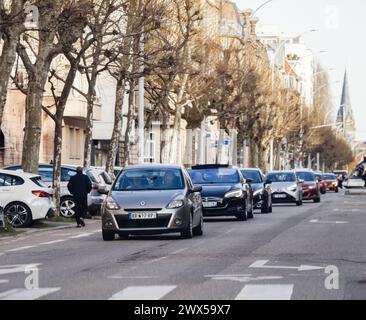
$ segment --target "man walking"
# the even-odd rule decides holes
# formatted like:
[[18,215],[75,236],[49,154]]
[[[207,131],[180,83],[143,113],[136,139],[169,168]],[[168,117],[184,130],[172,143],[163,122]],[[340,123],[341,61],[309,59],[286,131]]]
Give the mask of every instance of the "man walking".
[[69,191],[73,196],[75,204],[75,216],[78,229],[79,227],[85,227],[85,223],[83,219],[85,217],[87,210],[87,196],[92,189],[92,184],[88,176],[83,173],[83,168],[81,167],[76,168],[77,174],[72,176],[67,186]]

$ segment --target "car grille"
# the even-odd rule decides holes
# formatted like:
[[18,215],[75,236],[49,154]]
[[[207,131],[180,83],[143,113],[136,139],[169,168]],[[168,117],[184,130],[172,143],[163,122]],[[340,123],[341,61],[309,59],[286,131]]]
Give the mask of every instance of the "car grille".
[[140,211],[147,212],[155,212],[160,211],[163,209],[161,208],[141,208],[137,209],[135,208],[133,209],[125,208],[124,211],[129,212],[142,212]]
[[156,228],[167,228],[171,217],[171,214],[165,214],[163,215],[158,215],[157,219],[150,219],[134,220],[130,220],[127,215],[123,215],[123,216],[116,215],[115,218],[119,228],[122,229],[135,229]]

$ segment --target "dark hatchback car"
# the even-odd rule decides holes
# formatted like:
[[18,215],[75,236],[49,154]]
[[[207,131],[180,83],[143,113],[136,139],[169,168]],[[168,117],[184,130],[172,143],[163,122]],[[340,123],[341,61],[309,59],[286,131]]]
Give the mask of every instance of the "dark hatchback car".
[[102,234],[105,241],[114,240],[116,233],[121,236],[149,234],[180,233],[182,238],[191,238],[195,235],[203,235],[203,227],[202,200],[200,195],[201,187],[194,186],[186,170],[182,166],[169,165],[139,165],[124,168],[113,183],[112,188],[102,206]]
[[250,184],[253,190],[253,203],[254,209],[260,209],[262,213],[268,213],[272,212],[272,195],[271,182],[267,183],[265,177],[262,172],[259,168],[242,168],[240,170],[243,176],[247,182],[250,181]]
[[203,201],[203,213],[205,217],[214,216],[234,216],[241,221],[245,221],[249,218],[253,218],[253,205],[251,192],[251,188],[245,181],[239,169],[236,167],[221,165],[199,165],[192,167],[189,171],[193,183],[202,187],[201,193]]

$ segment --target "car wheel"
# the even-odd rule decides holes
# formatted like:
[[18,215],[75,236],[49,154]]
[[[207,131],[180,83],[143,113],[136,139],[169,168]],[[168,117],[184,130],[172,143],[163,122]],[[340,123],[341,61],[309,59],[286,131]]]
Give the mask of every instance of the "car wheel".
[[104,241],[113,241],[115,238],[115,233],[110,231],[102,230],[102,236]]
[[333,190],[337,193],[340,191],[338,190],[340,189],[336,188]]
[[319,197],[317,199],[316,197],[313,201],[315,202],[313,203],[319,203],[321,200],[321,198]]
[[202,236],[203,234],[204,223],[203,220],[203,215],[201,214],[200,222],[198,226],[196,226],[193,230],[193,234],[196,236]]
[[189,239],[193,238],[193,222],[192,213],[190,213],[189,216],[189,222],[187,228],[184,229],[181,233],[181,237],[184,239]]
[[65,197],[64,196],[61,200],[60,207],[60,215],[66,218],[70,218],[74,216],[75,214],[75,203],[73,197],[69,196]]
[[296,201],[296,205],[298,206],[302,206],[303,203],[302,200],[298,200],[300,201]]
[[247,208],[245,207],[243,211],[242,212],[242,213],[236,215],[236,218],[240,221],[247,221],[248,217]]
[[8,221],[12,227],[17,228],[22,228],[31,226],[33,222],[31,210],[23,203],[19,202],[15,202],[10,204],[6,207],[4,211],[4,215],[6,216]]
[[268,196],[267,198],[263,203],[261,209],[261,213],[265,214],[270,213],[270,208],[271,210],[269,203]]
[[273,211],[273,209],[272,204],[269,209],[269,213],[272,213]]

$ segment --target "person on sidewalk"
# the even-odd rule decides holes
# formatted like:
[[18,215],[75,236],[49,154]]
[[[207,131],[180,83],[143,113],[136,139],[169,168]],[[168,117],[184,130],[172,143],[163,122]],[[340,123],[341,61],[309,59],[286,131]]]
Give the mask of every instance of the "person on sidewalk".
[[79,227],[85,227],[85,223],[83,218],[84,218],[87,212],[87,195],[91,192],[92,188],[92,184],[88,176],[83,173],[83,167],[79,167],[75,170],[77,171],[76,175],[72,176],[67,186],[69,191],[72,195],[74,199],[75,205],[75,216],[78,229]]

